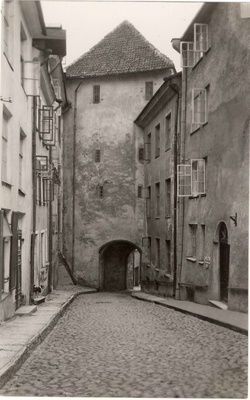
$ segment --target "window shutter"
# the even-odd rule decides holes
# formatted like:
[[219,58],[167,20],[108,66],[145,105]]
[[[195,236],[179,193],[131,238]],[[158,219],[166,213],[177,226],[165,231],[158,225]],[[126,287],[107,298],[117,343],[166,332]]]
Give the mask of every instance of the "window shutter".
[[181,53],[181,67],[185,68],[186,67],[193,67],[194,65],[194,43],[192,42],[181,42],[181,49],[180,47]]
[[39,111],[39,135],[40,133],[42,139],[46,145],[54,145],[54,128],[55,122],[53,106],[43,106]]
[[196,160],[191,160],[192,178],[192,195],[197,195],[206,193],[205,192],[205,160],[203,159],[194,159]]
[[144,148],[139,148],[138,156],[139,160],[140,161],[144,161]]
[[192,124],[195,125],[202,125],[206,123],[207,121],[207,93],[206,89],[194,88],[196,89],[192,89]]
[[204,24],[196,23],[194,25],[194,50],[198,52],[206,52],[208,49],[208,24]]
[[191,188],[191,182],[192,178],[191,171],[191,165],[181,164],[177,166],[177,193],[178,197],[183,197],[190,196],[192,195]]
[[144,159],[146,161],[151,161],[151,143],[144,143],[144,156],[145,154]]

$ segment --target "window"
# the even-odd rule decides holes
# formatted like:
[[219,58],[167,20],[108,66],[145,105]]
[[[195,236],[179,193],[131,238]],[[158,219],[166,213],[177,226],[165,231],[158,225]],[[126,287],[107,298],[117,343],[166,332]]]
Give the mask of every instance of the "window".
[[48,178],[42,178],[43,186],[42,191],[43,189],[43,202],[44,204],[48,203],[48,202],[53,200],[54,191],[53,189],[53,185],[52,181]]
[[138,198],[142,198],[142,186],[140,185],[138,185]]
[[13,34],[13,1],[7,0],[3,1],[3,11],[4,19],[3,17],[4,33],[4,39],[3,37],[4,43],[4,48],[3,50],[6,57],[10,64],[12,64],[13,50],[12,38]]
[[193,67],[194,65],[194,43],[192,42],[181,42],[181,66],[182,68],[187,67]]
[[192,160],[192,195],[202,194],[205,193],[205,160]]
[[138,154],[139,162],[143,162],[144,160],[144,148],[139,148]]
[[191,164],[183,164],[177,165],[177,193],[178,197],[192,196],[196,196],[200,194],[205,194],[205,159],[199,159],[195,160],[191,160]]
[[100,85],[94,85],[93,88],[93,103],[96,103],[94,104],[100,103]]
[[156,158],[160,156],[160,124],[158,124],[155,129],[155,158]]
[[204,260],[205,256],[205,225],[201,225],[201,234],[200,251],[200,260]]
[[41,205],[43,201],[42,196],[42,177],[41,173],[37,173],[36,179],[37,177],[37,182],[36,199],[38,204]]
[[198,61],[202,58],[209,48],[208,25],[206,24],[194,23],[194,42],[181,42],[181,48],[180,46],[182,60],[181,65],[183,67],[194,67]]
[[171,242],[170,240],[166,240],[165,242],[166,246],[166,269],[167,273],[171,273]]
[[151,133],[148,133],[147,136],[146,141],[144,145],[145,153],[145,160],[149,162],[151,161]]
[[148,259],[150,263],[151,261],[151,237],[148,237]]
[[95,150],[95,162],[98,162],[99,164],[101,156],[101,152],[98,148],[98,150]]
[[156,183],[155,186],[155,192],[156,208],[156,217],[157,219],[160,215],[160,183]]
[[170,217],[171,211],[171,179],[167,179],[166,181],[165,179],[165,217]]
[[190,229],[190,256],[196,258],[197,252],[197,224],[191,224],[189,225]]
[[197,52],[205,53],[208,49],[208,25],[206,24],[195,23],[194,26],[194,50]]
[[193,89],[192,92],[192,130],[196,129],[201,125],[205,124],[207,121],[207,90],[205,89]]
[[148,196],[146,200],[146,208],[147,218],[150,218],[151,216],[151,186],[148,186]]
[[2,182],[10,184],[11,178],[11,167],[10,148],[11,148],[10,135],[11,130],[10,129],[10,122],[11,114],[4,105],[3,115],[2,136],[2,175],[1,180],[2,178]]
[[99,197],[102,198],[103,198],[104,194],[104,190],[102,189],[104,189],[102,185],[100,185],[99,188]]
[[41,232],[41,243],[40,241],[41,245],[41,267],[44,267],[46,264],[45,248],[45,232],[43,232],[45,231]]
[[156,258],[155,263],[157,268],[158,267],[159,269],[160,265],[160,239],[158,238],[156,238]]
[[26,46],[27,40],[26,42],[27,37],[23,27],[21,24],[20,37],[20,68],[21,84],[23,87],[24,89],[25,81],[25,60]]
[[151,82],[146,82],[145,85],[145,98],[146,100],[150,100],[152,98],[153,94],[153,82],[149,81]]
[[8,122],[7,118],[4,113],[3,116],[3,122],[2,141],[2,181],[7,182],[7,174],[8,156]]
[[171,113],[169,113],[165,118],[165,148],[166,150],[170,148],[171,146]]
[[26,136],[22,130],[21,130],[20,134],[19,147],[19,189],[23,189],[23,175],[24,167],[23,163],[24,163],[23,157],[24,157],[23,147],[25,136]]

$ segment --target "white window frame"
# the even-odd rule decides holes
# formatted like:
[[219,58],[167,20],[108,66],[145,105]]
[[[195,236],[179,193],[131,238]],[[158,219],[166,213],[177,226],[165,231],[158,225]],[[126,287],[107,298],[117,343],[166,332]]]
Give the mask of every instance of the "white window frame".
[[195,64],[194,59],[194,42],[187,42],[185,41],[180,43],[181,61],[181,67],[183,68],[194,67]]
[[[192,159],[189,164],[181,164],[177,165],[177,196],[180,197],[199,196],[197,195],[205,194],[206,187],[205,182],[205,172],[206,166],[205,159]],[[194,165],[198,165],[196,166],[200,169],[194,170]]]
[[194,26],[194,51],[202,53],[202,56],[208,49],[208,24],[200,23],[195,23]]
[[192,89],[192,101],[191,105],[192,117],[192,125],[197,126],[199,126],[198,127],[207,123],[207,89],[205,88],[196,88]]

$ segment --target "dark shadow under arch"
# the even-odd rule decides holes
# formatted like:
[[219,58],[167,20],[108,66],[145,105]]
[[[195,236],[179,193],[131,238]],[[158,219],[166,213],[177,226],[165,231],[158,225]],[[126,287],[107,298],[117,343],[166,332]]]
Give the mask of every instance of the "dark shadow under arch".
[[127,289],[128,271],[128,259],[131,253],[137,250],[141,257],[142,251],[139,246],[134,243],[130,241],[121,239],[122,240],[117,239],[108,242],[101,246],[99,250],[99,268],[100,273],[99,278],[99,286],[100,290],[113,291],[121,291]]

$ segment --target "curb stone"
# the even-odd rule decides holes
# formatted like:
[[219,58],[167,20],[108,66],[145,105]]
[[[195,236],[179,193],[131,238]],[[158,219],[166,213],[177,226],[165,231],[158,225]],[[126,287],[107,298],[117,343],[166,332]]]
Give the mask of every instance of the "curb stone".
[[89,292],[80,291],[73,294],[62,305],[59,311],[53,316],[48,324],[37,334],[27,343],[23,349],[21,349],[14,359],[6,366],[6,370],[0,375],[0,389],[6,384],[19,369],[24,362],[26,361],[29,356],[53,329],[59,320],[64,314],[69,306],[73,301],[78,296],[87,294],[96,293],[96,290],[88,291]]
[[173,305],[166,304],[161,301],[162,300],[144,298],[137,295],[137,293],[131,293],[132,297],[137,299],[143,301],[154,303],[161,306],[172,309],[179,312],[186,314],[191,315],[199,319],[218,325],[248,336],[248,331],[245,329],[220,320],[214,319],[208,316],[198,314],[194,312],[187,310],[181,309]]

